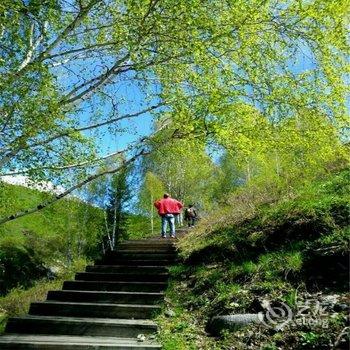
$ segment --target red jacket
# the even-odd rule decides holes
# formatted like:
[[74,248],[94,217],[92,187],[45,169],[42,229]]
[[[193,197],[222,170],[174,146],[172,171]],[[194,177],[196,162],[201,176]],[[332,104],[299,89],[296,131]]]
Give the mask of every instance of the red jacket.
[[164,198],[155,202],[154,204],[158,211],[159,216],[160,215],[171,214],[179,214],[182,208],[183,208],[183,204],[180,202],[172,198],[168,197],[169,198]]

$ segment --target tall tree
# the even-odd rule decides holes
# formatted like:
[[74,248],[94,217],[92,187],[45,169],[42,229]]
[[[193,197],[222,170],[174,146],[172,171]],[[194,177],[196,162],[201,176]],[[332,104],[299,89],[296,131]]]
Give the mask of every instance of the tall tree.
[[[216,167],[211,159],[206,152],[205,143],[201,140],[187,139],[189,140],[178,140],[171,142],[164,146],[155,148],[143,163],[144,171],[150,171],[156,175],[161,181],[164,186],[164,189],[174,197],[186,203],[195,203],[205,207],[209,205]],[[165,132],[163,137],[167,138],[167,132]]]
[[131,191],[129,185],[129,181],[128,177],[130,173],[130,168],[124,168],[118,173],[112,176],[110,183],[110,186],[108,190],[107,218],[109,233],[110,231],[110,246],[112,250],[114,250],[117,242],[120,238],[125,238],[127,233],[127,229],[128,217],[127,210],[129,202],[131,198]]
[[155,174],[150,171],[147,171],[144,177],[142,186],[140,190],[139,196],[139,200],[138,205],[142,212],[146,214],[150,219],[151,231],[153,235],[154,232],[154,226],[155,210],[154,203],[156,199],[161,198],[165,191],[164,183]]
[[221,202],[226,199],[226,196],[233,192],[237,188],[245,182],[244,173],[240,170],[238,165],[237,160],[233,154],[226,151],[225,150],[219,159],[217,169],[215,173],[214,172],[215,179],[213,191],[213,200],[216,202]]
[[[141,119],[150,114],[156,118],[165,116],[178,138],[205,134],[213,137],[225,127],[228,115],[240,124],[245,118],[246,111],[242,104],[259,110],[260,115],[274,125],[293,116],[300,116],[307,107],[325,115],[339,128],[344,127],[346,104],[346,62],[348,50],[346,20],[347,0],[280,1],[242,0],[215,1],[209,0],[114,0],[44,0],[3,0],[0,5],[0,114],[0,175],[22,173],[36,179],[54,179],[56,183],[66,183],[71,191],[105,174],[96,172],[108,158],[121,151],[132,160],[143,155],[144,139],[127,146],[125,150],[114,150],[112,155],[100,155],[88,132],[96,132],[109,125],[117,135],[123,135],[122,120]],[[144,96],[143,102],[131,98],[125,86],[138,89]],[[43,207],[39,206],[25,211],[25,215]],[[248,127],[255,127],[253,117]],[[19,216],[14,215],[4,220],[10,220]],[[234,137],[240,135],[240,127]]]

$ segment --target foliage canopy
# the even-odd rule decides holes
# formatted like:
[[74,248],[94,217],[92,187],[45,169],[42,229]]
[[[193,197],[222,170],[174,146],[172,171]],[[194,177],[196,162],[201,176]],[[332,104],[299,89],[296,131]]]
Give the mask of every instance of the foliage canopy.
[[[111,170],[118,168],[121,152],[125,157],[145,155],[149,139],[163,145],[156,136],[160,129],[167,129],[170,139],[198,139],[205,145],[212,142],[234,151],[244,163],[248,157],[262,158],[256,151],[278,148],[283,152],[292,143],[308,143],[310,149],[317,138],[321,140],[330,132],[337,136],[346,131],[346,57],[347,53],[346,30],[346,13],[349,6],[345,0],[282,1],[268,0],[208,1],[190,0],[80,0],[14,1],[4,0],[0,6],[0,109],[2,117],[0,128],[0,175],[22,173],[34,179],[52,179],[56,182],[78,187],[95,178],[107,160]],[[135,119],[141,122],[151,114],[159,126],[153,135],[102,156],[97,142],[107,131],[117,138],[127,132],[122,121]],[[300,123],[309,123],[316,130],[312,137],[298,133]]]

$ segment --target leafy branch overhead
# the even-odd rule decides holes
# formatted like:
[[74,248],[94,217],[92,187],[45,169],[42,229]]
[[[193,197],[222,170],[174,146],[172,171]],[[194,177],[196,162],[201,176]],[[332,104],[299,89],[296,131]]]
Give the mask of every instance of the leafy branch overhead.
[[[222,1],[152,0],[131,1],[127,0],[54,0],[38,1],[3,0],[0,5],[0,175],[24,173],[34,180],[52,180],[72,188],[77,184],[94,177],[97,165],[103,165],[108,156],[100,152],[98,142],[108,130],[116,140],[130,132],[122,122],[129,119],[141,124],[150,116],[156,126],[163,125],[178,137],[201,139],[202,147],[211,143],[221,146],[233,153],[238,153],[242,164],[247,162],[247,157],[254,153],[255,145],[251,140],[258,138],[260,149],[267,149],[271,143],[276,151],[281,137],[280,128],[293,130],[285,133],[285,145],[300,140],[298,130],[305,130],[305,124],[318,131],[302,141],[310,146],[319,135],[326,138],[330,135],[323,131],[329,127],[336,136],[345,131],[346,96],[345,67],[347,51],[346,33],[346,16],[347,2],[343,0],[311,1],[237,0]],[[125,154],[132,158],[139,150],[132,143]],[[121,152],[116,148],[111,154]],[[157,149],[157,141],[151,148]]]

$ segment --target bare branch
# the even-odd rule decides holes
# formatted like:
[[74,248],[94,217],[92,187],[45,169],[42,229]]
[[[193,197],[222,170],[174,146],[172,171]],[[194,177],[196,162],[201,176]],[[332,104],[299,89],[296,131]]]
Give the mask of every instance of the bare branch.
[[45,56],[45,60],[60,57],[71,54],[81,52],[90,50],[95,48],[112,46],[118,44],[118,42],[108,42],[104,43],[99,43],[76,49],[69,50],[61,52],[47,56]]
[[[122,71],[120,68],[121,63],[122,63],[130,57],[130,53],[128,53],[115,62],[113,66],[104,73],[78,86],[68,93],[62,101],[65,104],[70,104],[78,101],[85,97],[85,98],[92,94],[96,90],[101,86],[105,84],[111,76],[116,74]],[[93,84],[75,96],[73,95],[77,92],[89,84]],[[74,97],[69,98],[70,96]]]
[[59,61],[56,61],[51,63],[47,65],[47,67],[52,68],[60,66],[65,64],[71,61],[73,59],[68,59],[70,58]]
[[134,118],[158,108],[165,103],[159,103],[141,111],[132,114],[128,114],[107,120],[106,121],[79,128],[75,128],[67,130],[61,133],[59,133],[45,140],[30,144],[26,144],[22,146],[8,152],[4,157],[0,159],[0,168],[8,162],[22,150],[28,149],[40,146],[47,144],[55,140],[60,138],[67,137],[75,133],[84,131],[94,129],[116,122],[126,119],[130,118]]
[[51,205],[70,194],[74,191],[95,180],[103,176],[116,173],[127,166],[132,163],[140,157],[149,154],[144,148],[135,155],[129,159],[125,161],[119,166],[115,168],[103,171],[92,175],[88,177],[84,180],[71,187],[60,194],[56,195],[51,199],[43,202],[36,206],[30,209],[25,210],[4,218],[0,218],[0,225],[5,223],[19,218],[39,211]]
[[[87,28],[86,28],[82,31],[77,31],[73,34],[79,36],[83,34],[86,34],[87,32],[96,31],[101,29],[113,27],[116,24],[114,23],[109,23],[111,24],[107,24],[95,27]],[[71,35],[66,36],[68,37]]]

